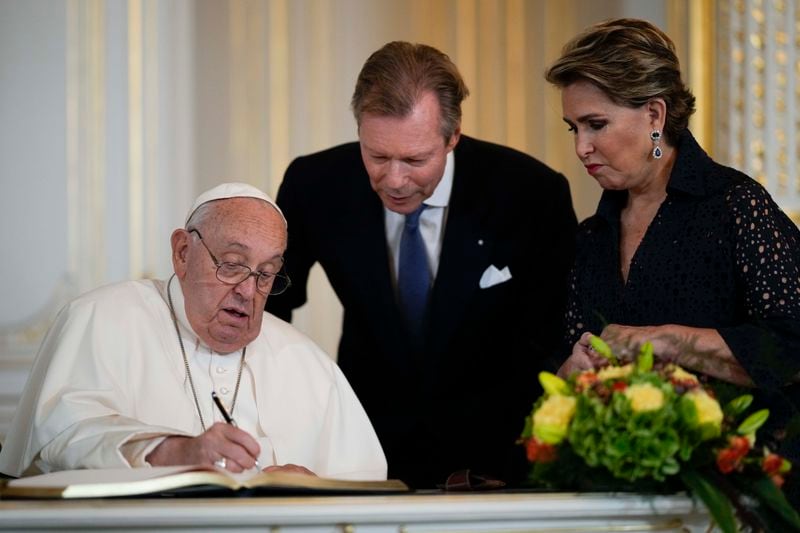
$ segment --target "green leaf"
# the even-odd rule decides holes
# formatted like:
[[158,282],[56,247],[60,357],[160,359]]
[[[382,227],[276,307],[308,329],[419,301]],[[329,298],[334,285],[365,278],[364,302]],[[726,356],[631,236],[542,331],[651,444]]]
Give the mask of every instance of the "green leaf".
[[564,440],[567,429],[552,425],[538,426],[533,426],[533,435],[540,441],[544,443],[554,445],[559,443]]
[[724,414],[731,417],[737,417],[748,409],[753,400],[753,396],[749,394],[745,394],[730,401],[724,408]]
[[715,522],[724,533],[738,533],[737,524],[730,501],[727,498],[717,487],[706,479],[699,473],[695,470],[690,468],[685,468],[680,472],[681,478],[689,489],[704,503]]
[[603,341],[600,337],[594,335],[590,337],[590,343],[592,347],[596,352],[610,361],[613,365],[618,365],[618,362],[611,349],[609,345]]
[[691,428],[697,427],[699,422],[697,409],[694,403],[691,399],[684,395],[680,397],[678,407],[681,417],[686,425]]
[[543,371],[540,372],[538,377],[544,391],[549,395],[567,395],[570,391],[566,382],[561,378],[549,372]]
[[637,360],[637,370],[640,372],[648,372],[652,369],[654,360],[653,351],[653,346],[651,342],[647,341],[641,347],[639,356]]
[[764,476],[754,481],[751,486],[754,493],[764,506],[768,507],[776,513],[787,523],[800,532],[800,515],[792,507],[786,499],[782,491],[768,478]]
[[755,434],[756,430],[765,423],[769,416],[769,409],[762,409],[757,411],[749,416],[741,423],[737,429],[737,433],[741,435],[748,435]]
[[520,439],[526,439],[532,437],[533,433],[533,425],[532,416],[530,415],[525,417],[524,427],[521,434]]

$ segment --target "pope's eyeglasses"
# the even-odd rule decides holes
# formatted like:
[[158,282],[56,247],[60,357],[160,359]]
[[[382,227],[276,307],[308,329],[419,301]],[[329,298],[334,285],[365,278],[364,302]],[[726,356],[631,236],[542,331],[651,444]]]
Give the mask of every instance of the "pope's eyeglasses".
[[216,272],[216,276],[218,280],[226,284],[233,285],[237,285],[243,282],[252,276],[256,278],[256,289],[261,293],[267,295],[275,295],[283,293],[291,284],[289,277],[285,274],[255,271],[243,264],[228,262],[222,262],[217,259],[205,243],[201,234],[197,229],[190,229],[189,233],[195,232],[217,268]]

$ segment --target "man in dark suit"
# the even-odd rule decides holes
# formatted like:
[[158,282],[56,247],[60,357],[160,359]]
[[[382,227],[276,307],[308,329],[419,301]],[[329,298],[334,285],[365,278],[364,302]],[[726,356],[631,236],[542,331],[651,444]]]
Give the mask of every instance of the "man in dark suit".
[[352,101],[360,140],[296,159],[287,170],[277,198],[291,228],[285,267],[294,284],[286,294],[269,299],[268,310],[290,321],[292,310],[305,303],[308,270],[319,261],[345,310],[338,362],[370,416],[387,455],[390,477],[398,477],[419,488],[432,487],[460,469],[515,482],[526,475],[523,449],[514,444],[537,392],[537,374],[560,341],[566,278],[572,259],[576,222],[566,178],[522,152],[460,135],[461,102],[468,92],[456,68],[446,55],[428,46],[393,41],[371,55],[360,73]]

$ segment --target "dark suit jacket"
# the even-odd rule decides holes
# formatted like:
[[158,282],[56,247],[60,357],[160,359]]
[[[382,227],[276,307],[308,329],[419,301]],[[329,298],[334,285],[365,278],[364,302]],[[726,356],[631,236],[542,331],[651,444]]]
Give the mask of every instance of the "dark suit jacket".
[[[515,482],[526,475],[523,450],[515,442],[538,391],[537,374],[559,343],[565,296],[565,281],[572,262],[576,221],[566,179],[537,160],[515,150],[462,136],[455,150],[455,172],[438,271],[432,289],[424,348],[413,349],[396,301],[385,236],[383,208],[363,166],[358,143],[349,143],[294,160],[287,170],[277,198],[290,226],[285,268],[294,284],[285,294],[268,298],[267,310],[290,321],[291,310],[305,303],[308,272],[319,261],[344,308],[343,329],[337,360],[373,422],[388,459],[390,477],[400,478],[419,488],[443,482],[449,473],[463,468]],[[480,290],[479,279],[489,265],[510,269],[512,280]]]

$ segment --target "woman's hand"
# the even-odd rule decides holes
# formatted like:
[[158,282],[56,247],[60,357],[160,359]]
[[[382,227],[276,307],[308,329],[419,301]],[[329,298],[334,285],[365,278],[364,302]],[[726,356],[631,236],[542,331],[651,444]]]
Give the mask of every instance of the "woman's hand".
[[593,334],[589,332],[585,332],[574,345],[572,353],[561,366],[556,374],[565,379],[574,372],[605,366],[609,361],[599,354],[591,347],[590,340]]
[[653,353],[657,360],[672,362],[677,358],[681,343],[677,341],[676,337],[668,331],[668,326],[629,326],[617,324],[610,324],[604,328],[600,336],[611,348],[613,352],[621,361],[626,363],[634,360],[638,354],[641,347],[644,343],[649,341],[653,346]]
[[633,359],[638,353],[641,345],[648,341],[652,342],[654,355],[657,361],[672,362],[690,370],[708,375],[724,381],[744,386],[754,386],[752,379],[735,358],[730,349],[716,329],[706,328],[695,328],[673,324],[668,324],[657,326],[629,326],[617,324],[611,324],[604,328],[601,337],[621,359],[628,361]]

